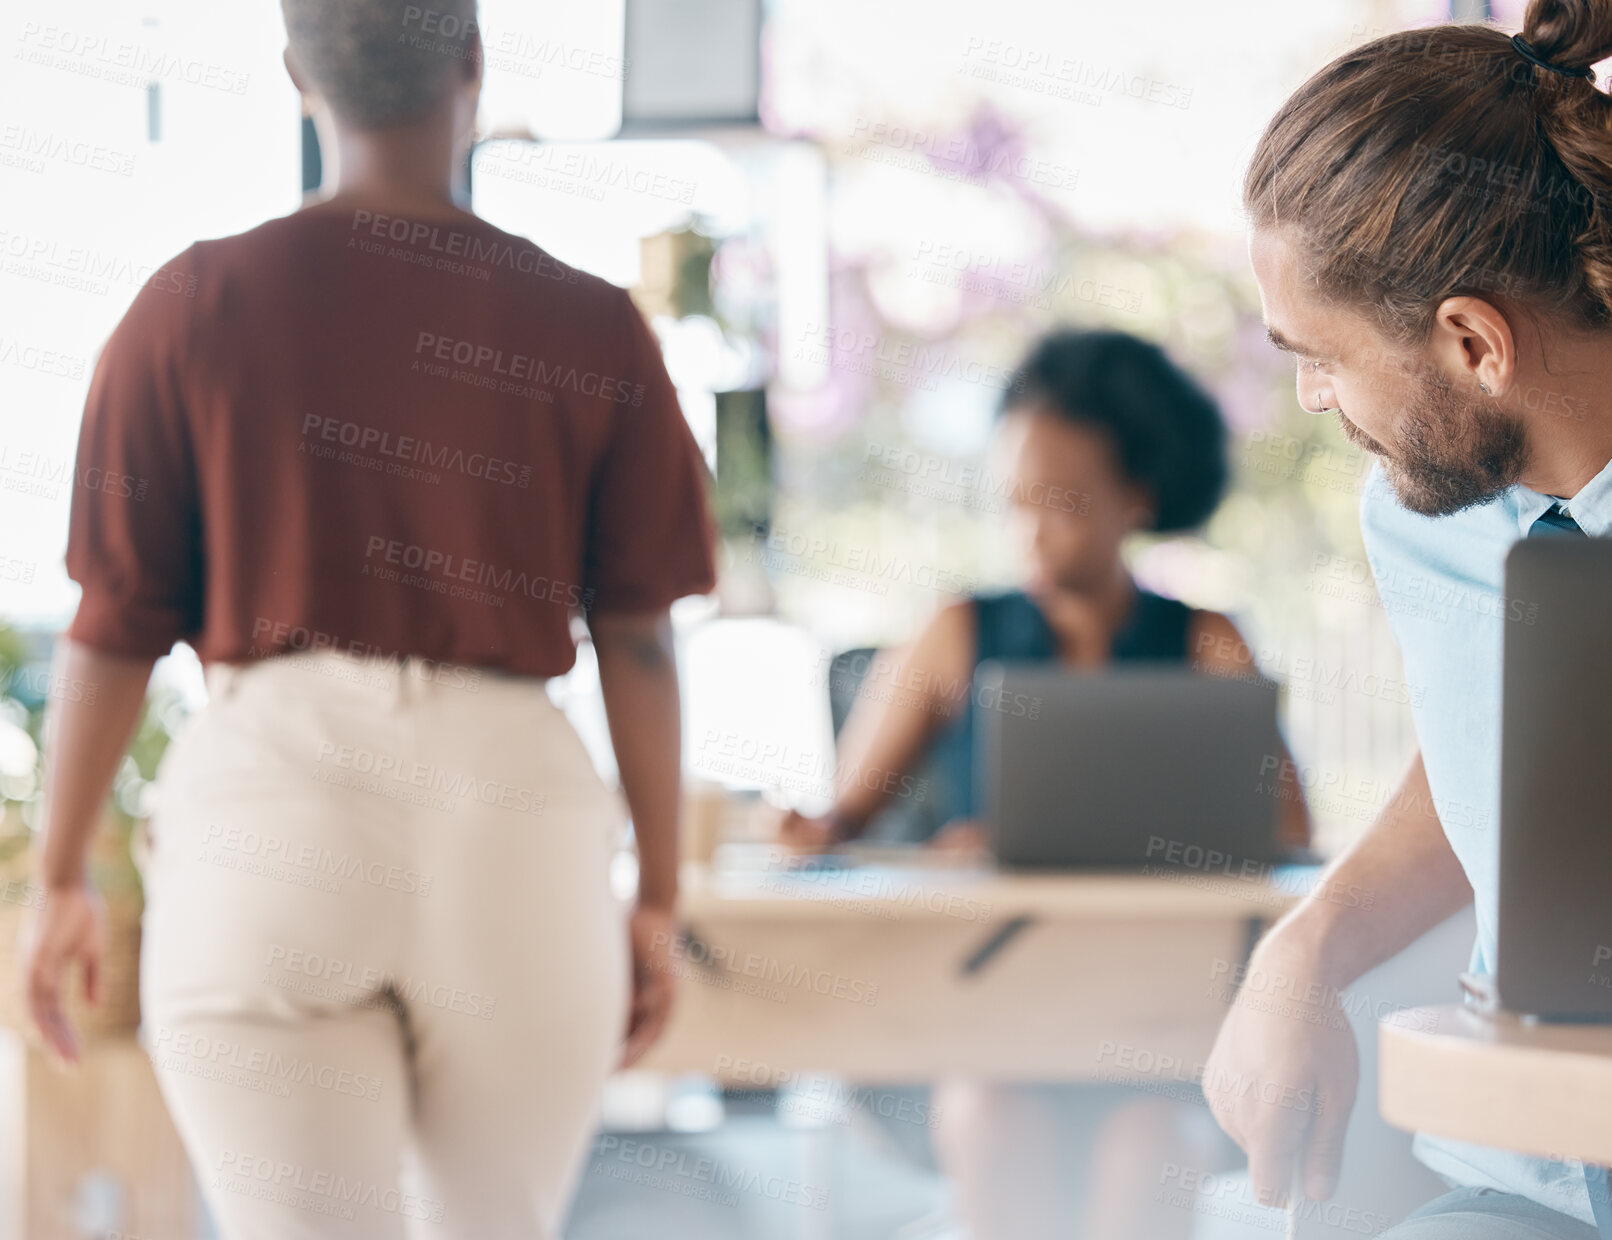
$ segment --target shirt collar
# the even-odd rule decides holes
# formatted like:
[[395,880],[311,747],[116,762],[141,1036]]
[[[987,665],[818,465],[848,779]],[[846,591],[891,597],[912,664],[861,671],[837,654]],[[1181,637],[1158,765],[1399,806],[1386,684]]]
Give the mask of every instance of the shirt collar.
[[1558,502],[1588,536],[1603,537],[1612,534],[1612,460],[1573,497],[1565,501],[1536,492],[1520,485],[1513,487],[1513,502],[1518,519],[1520,534],[1526,538],[1536,520]]

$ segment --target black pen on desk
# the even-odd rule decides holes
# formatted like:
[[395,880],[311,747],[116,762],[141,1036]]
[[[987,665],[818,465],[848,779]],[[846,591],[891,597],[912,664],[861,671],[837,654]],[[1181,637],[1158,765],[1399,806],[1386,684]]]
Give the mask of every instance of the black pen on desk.
[[1034,923],[1034,918],[1027,915],[1018,915],[1008,919],[967,958],[959,970],[963,976],[970,976],[979,973],[991,959],[1004,949],[1010,941]]

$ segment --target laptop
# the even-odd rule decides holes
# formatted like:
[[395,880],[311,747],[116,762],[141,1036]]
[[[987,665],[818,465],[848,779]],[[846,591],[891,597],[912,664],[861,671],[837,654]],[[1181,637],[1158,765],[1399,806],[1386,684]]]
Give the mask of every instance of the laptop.
[[1502,726],[1498,947],[1494,983],[1500,1007],[1548,1019],[1612,1020],[1612,641],[1612,539],[1561,537],[1518,541],[1506,559],[1507,620],[1503,637]]
[[1214,679],[1171,664],[1126,666],[1089,674],[1038,664],[982,663],[975,678],[977,777],[999,864],[1004,869],[1115,867],[1175,870],[1230,877],[1258,877],[1262,864],[1297,860],[1279,853],[1277,828],[1283,789],[1296,789],[1296,781],[1278,782],[1287,756],[1277,727],[1277,687],[1267,680]]

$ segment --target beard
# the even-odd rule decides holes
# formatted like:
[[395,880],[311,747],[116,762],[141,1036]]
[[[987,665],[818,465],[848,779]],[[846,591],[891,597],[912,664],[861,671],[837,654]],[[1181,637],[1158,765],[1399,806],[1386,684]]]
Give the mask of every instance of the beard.
[[1461,397],[1443,375],[1425,372],[1416,380],[1396,447],[1392,451],[1339,413],[1340,424],[1346,439],[1383,460],[1385,474],[1402,506],[1424,516],[1446,516],[1487,501],[1517,482],[1528,460],[1527,438],[1520,420],[1489,405]]

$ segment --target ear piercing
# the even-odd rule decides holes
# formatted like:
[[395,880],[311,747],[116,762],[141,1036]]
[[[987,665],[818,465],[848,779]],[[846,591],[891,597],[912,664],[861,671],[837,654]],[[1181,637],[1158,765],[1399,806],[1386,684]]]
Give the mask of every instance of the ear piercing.
[[1485,382],[1479,381],[1478,385],[1481,392],[1485,395],[1492,395],[1492,391]]

